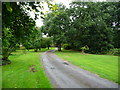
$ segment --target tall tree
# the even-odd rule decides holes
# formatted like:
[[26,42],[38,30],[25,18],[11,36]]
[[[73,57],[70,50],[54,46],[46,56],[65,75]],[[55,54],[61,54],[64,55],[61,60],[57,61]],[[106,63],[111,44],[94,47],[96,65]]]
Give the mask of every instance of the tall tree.
[[113,47],[112,42],[112,31],[113,31],[109,24],[108,24],[104,18],[110,19],[108,18],[110,18],[110,14],[108,12],[107,14],[105,13],[101,10],[102,4],[103,3],[98,3],[84,2],[80,3],[82,2],[75,2],[71,3],[71,8],[69,9],[70,17],[72,22],[71,23],[72,31],[70,31],[71,33],[74,32],[74,35],[73,33],[72,38],[74,38],[71,44],[75,46],[72,46],[77,48],[82,47],[86,45],[89,47],[89,51],[92,53],[101,53],[106,52],[111,48]]
[[65,11],[65,6],[59,5],[58,7],[60,8],[56,11],[60,14],[54,16],[54,12],[55,14],[54,10],[53,12],[48,14],[44,21],[44,25],[45,25],[43,29],[44,29],[46,33],[48,33],[49,36],[53,36],[53,39],[54,41],[58,47],[58,51],[61,51],[62,44],[66,41],[65,34],[65,33],[69,27],[68,28],[69,22],[69,18],[66,12]]
[[[37,30],[33,29],[35,26],[35,21],[33,20],[37,19],[37,16],[40,15],[41,15],[42,19],[44,15],[43,10],[39,11],[38,8],[43,9],[43,6],[40,4],[43,3],[43,0],[40,2],[3,2],[2,5],[2,29],[3,27],[2,36],[2,60],[8,60],[8,58],[11,53],[16,46],[16,45],[20,44],[18,45],[22,44],[26,45],[27,41],[30,40],[30,37],[32,33],[33,32]],[[35,14],[35,18],[34,19],[30,18],[29,13],[31,11],[34,10]],[[47,4],[51,6],[51,9],[53,9],[53,7],[55,11],[55,6],[51,4],[51,2],[47,0],[44,0],[48,3]],[[34,44],[34,45],[37,50],[38,46],[39,40],[35,39],[36,40]],[[39,37],[39,34],[38,33],[34,33],[35,35],[35,37]],[[41,13],[39,14],[37,13]]]
[[39,28],[35,27],[33,27],[32,35],[31,33],[29,37],[26,41],[26,42],[21,43],[25,46],[25,47],[27,50],[32,49],[34,49],[35,52],[37,52],[39,48],[40,51],[41,47],[42,34]]
[[[2,3],[3,13],[2,11],[3,17],[2,15],[2,20],[3,24],[2,22],[3,31],[2,34],[3,32],[2,37],[3,43],[2,47],[3,45],[2,49],[3,53],[2,56],[2,60],[8,60],[8,58],[10,54],[12,51],[12,49],[17,45],[15,44],[19,44],[23,42],[29,38],[29,36],[32,31],[32,26],[35,26],[35,21],[28,17],[30,16],[27,16],[27,13],[23,12],[23,11],[20,7],[20,5],[17,5],[16,1],[15,3]],[[10,4],[11,11],[8,10],[8,6],[6,5]]]
[[50,37],[44,37],[42,38],[41,47],[44,48],[48,48],[49,50],[49,48],[52,44],[52,38]]
[[57,14],[58,12],[59,14],[55,16],[52,14],[56,13],[54,11],[48,14],[44,21],[44,27],[43,25],[44,32],[48,33],[49,36],[53,36],[54,41],[59,45],[60,45],[61,48],[61,44],[67,43],[72,46],[73,49],[79,49],[87,45],[89,48],[89,52],[92,53],[105,53],[115,46],[116,47],[118,47],[117,43],[119,42],[116,39],[120,38],[118,37],[119,27],[119,20],[118,22],[119,11],[118,6],[119,8],[119,3],[117,2],[113,3],[115,2],[74,2],[70,4],[70,8],[69,9],[62,7],[60,7],[59,6]]

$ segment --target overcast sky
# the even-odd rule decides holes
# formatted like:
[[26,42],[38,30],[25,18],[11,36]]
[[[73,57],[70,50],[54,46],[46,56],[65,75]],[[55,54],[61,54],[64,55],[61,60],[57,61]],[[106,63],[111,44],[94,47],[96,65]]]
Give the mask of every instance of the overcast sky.
[[[69,4],[73,1],[71,0],[54,0],[53,4],[54,3],[58,3],[56,4],[61,3],[62,3],[67,7],[69,7]],[[37,27],[41,27],[43,25],[42,20],[39,16],[39,19],[36,20],[36,25]],[[44,3],[43,7],[44,5],[44,9],[43,12],[45,12],[49,10],[46,3]],[[35,17],[34,12],[30,12],[30,15],[33,19]],[[106,1],[104,0],[95,0],[98,1]],[[80,1],[84,1],[86,0],[82,0]],[[79,1],[81,0],[77,0]]]
[[[71,0],[54,0],[53,4],[54,3],[58,3],[56,4],[61,3],[62,3],[67,7],[69,7],[69,3],[71,3]],[[36,25],[37,27],[41,27],[43,25],[42,20],[41,18],[40,18],[36,20]],[[49,10],[46,3],[45,2],[43,6],[45,7],[44,8],[43,12],[45,12]],[[33,11],[31,13],[30,11],[30,15],[33,19],[35,16],[35,15]]]

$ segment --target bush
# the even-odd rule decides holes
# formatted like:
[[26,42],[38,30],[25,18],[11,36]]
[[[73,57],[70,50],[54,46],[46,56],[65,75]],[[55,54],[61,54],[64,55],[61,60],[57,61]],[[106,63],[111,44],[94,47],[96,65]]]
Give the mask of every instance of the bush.
[[85,46],[80,48],[81,51],[82,49],[82,53],[83,53],[88,50],[89,50],[89,48],[86,44]]
[[25,47],[21,45],[20,48],[22,50],[23,54],[26,54],[26,48]]
[[67,50],[71,49],[71,46],[69,44],[65,44],[64,43],[63,48]]
[[117,49],[111,49],[107,54],[120,56],[120,49],[116,48]]

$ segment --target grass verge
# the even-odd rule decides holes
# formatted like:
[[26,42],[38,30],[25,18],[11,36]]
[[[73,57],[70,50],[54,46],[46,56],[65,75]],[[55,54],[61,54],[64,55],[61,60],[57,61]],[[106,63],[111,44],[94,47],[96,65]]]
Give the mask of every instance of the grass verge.
[[63,59],[66,60],[75,65],[79,66],[79,67],[92,72],[100,76],[101,77],[105,78],[120,84],[120,82],[118,80],[118,56],[106,55],[102,55],[86,54],[81,54],[80,52],[67,50],[63,50],[62,52],[56,52],[54,53]]
[[[32,50],[28,51],[30,52],[26,51],[26,54],[23,54],[23,52],[19,50],[13,53],[12,54],[9,58],[12,62],[12,63],[8,65],[2,66],[2,87],[5,88],[52,88],[52,86],[49,81],[44,72],[44,70],[41,64],[40,60],[40,56],[41,52],[33,52]],[[45,51],[44,49],[43,51]]]

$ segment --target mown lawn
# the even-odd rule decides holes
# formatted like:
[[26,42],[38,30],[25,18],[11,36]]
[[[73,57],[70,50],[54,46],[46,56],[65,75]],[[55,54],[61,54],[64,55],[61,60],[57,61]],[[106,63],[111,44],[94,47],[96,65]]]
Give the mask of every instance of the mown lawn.
[[108,79],[112,81],[120,84],[120,82],[118,82],[118,56],[105,55],[101,55],[87,54],[81,54],[80,52],[67,50],[63,50],[62,52],[56,52],[54,53],[63,59],[66,60],[75,65],[79,66],[79,67],[94,73],[97,74],[101,77]]
[[2,89],[2,70],[0,66],[0,90]]
[[[40,60],[40,54],[43,52],[33,52],[32,50],[28,51],[30,52],[26,51],[26,54],[22,54],[24,53],[20,50],[17,50],[19,51],[13,53],[9,58],[12,62],[12,63],[8,65],[2,66],[2,87],[5,88],[52,88],[52,86],[50,82],[46,76]],[[44,49],[41,51],[45,51]]]

